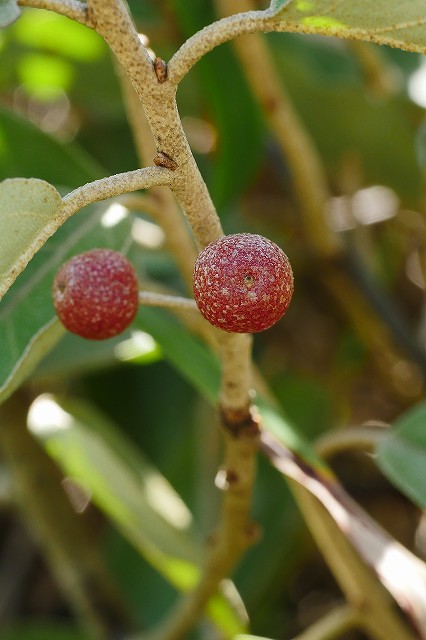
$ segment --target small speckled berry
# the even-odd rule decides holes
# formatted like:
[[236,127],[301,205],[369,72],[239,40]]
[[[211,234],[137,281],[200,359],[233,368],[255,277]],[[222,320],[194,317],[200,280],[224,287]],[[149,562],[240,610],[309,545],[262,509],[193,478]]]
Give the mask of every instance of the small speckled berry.
[[228,332],[253,333],[267,329],[277,322],[287,310],[293,293],[294,284],[292,268],[286,254],[274,243],[261,235],[246,233],[224,236],[209,245],[199,254],[194,267],[193,282],[194,297],[201,313],[210,323]]
[[59,319],[67,330],[84,338],[95,340],[103,340],[120,334],[131,324],[137,312],[139,289],[136,273],[131,263],[120,253],[107,249],[94,249],[75,256],[61,266],[56,275],[53,285],[53,303]]

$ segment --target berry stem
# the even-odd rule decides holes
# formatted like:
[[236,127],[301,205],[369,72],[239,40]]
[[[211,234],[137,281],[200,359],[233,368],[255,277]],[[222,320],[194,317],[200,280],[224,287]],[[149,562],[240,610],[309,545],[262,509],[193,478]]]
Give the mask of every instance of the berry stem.
[[196,303],[193,299],[153,292],[143,291],[139,291],[139,303],[144,306],[158,306],[168,308],[183,310],[190,310],[199,313]]

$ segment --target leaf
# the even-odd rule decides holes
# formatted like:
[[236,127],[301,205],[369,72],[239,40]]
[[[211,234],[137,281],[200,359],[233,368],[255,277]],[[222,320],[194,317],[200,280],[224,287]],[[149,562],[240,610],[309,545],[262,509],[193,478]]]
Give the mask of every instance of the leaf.
[[130,335],[126,333],[107,340],[99,341],[84,341],[76,335],[67,332],[57,346],[50,351],[37,368],[33,375],[38,379],[49,380],[53,378],[80,375],[114,366],[119,362],[129,362],[140,365],[150,364],[163,358],[161,350],[158,345],[148,333],[130,329]]
[[13,627],[2,629],[2,640],[87,640],[87,636],[80,631],[62,626],[50,624],[26,624],[14,625]]
[[426,18],[424,14],[424,0],[412,0],[404,2],[397,0],[379,0],[373,3],[368,0],[360,0],[356,2],[352,0],[342,0],[336,3],[329,0],[292,0],[279,9],[280,0],[274,0],[273,5],[282,26],[285,30],[336,36],[342,38],[353,38],[388,45],[415,52],[426,53]]
[[0,300],[16,278],[23,270],[36,252],[51,234],[55,227],[54,222],[61,204],[61,196],[53,186],[42,180],[31,178],[6,179],[0,183],[0,226],[2,230],[0,237]]
[[31,123],[4,107],[0,107],[0,179],[11,178],[18,176],[29,176],[42,179],[60,187],[74,188],[93,180],[102,177],[105,173],[100,165],[75,143],[64,144],[39,129]]
[[381,470],[387,478],[422,509],[426,509],[426,402],[423,402],[402,415],[395,423],[388,436],[383,438],[379,443],[376,449],[377,457],[377,462]]
[[[220,388],[220,363],[214,354],[191,334],[169,313],[161,309],[149,308],[141,308],[136,319],[136,326],[151,334],[161,347],[165,356],[188,381],[211,403],[216,406]],[[260,410],[266,429],[275,435],[291,449],[313,464],[323,469],[324,465],[316,456],[311,446],[300,434],[294,425],[266,400],[258,395],[255,401]]]
[[321,502],[344,534],[367,565],[371,567],[402,609],[411,620],[421,639],[426,638],[426,564],[399,543],[376,523],[345,491],[332,475],[299,459],[283,446],[278,435],[276,439],[264,432],[261,436],[263,450],[267,455],[271,463],[284,475],[293,479],[304,487]]
[[141,307],[136,320],[136,325],[154,337],[173,366],[180,372],[182,376],[213,404],[217,402],[220,385],[220,367],[218,359],[199,341],[191,334],[169,313],[158,308]]
[[270,6],[270,10],[274,13],[278,13],[287,5],[290,0],[271,0]]
[[[312,448],[285,417],[263,398],[257,397],[255,402],[259,409],[263,423],[262,446],[273,464],[285,475],[293,478],[319,499],[367,564],[373,568],[382,582],[411,619],[425,638],[426,612],[424,604],[426,595],[426,565],[385,532],[356,505],[338,483],[329,469],[316,456]],[[217,398],[217,390],[219,383],[219,370],[214,356],[188,334],[184,337],[185,331],[169,314],[155,309],[146,310],[142,309],[138,317],[141,327],[153,332],[164,353],[191,383],[210,400]],[[207,376],[203,368],[209,368],[212,372]]]
[[[178,495],[156,468],[119,433],[115,426],[89,404],[75,401],[59,401],[56,397],[44,395],[39,397],[33,404],[29,412],[28,423],[31,431],[43,444],[49,453],[69,476],[87,490],[93,500],[122,533],[157,570],[178,589],[185,591],[195,586],[199,576],[203,549],[193,529],[191,514]],[[218,594],[210,602],[209,611],[216,623],[229,635],[243,631],[243,625],[224,598]]]
[[[421,173],[417,160],[415,150],[416,141],[415,130],[410,122],[411,104],[400,94],[391,100],[373,100],[364,88],[364,80],[348,47],[337,48],[319,38],[281,37],[274,34],[270,38],[270,43],[280,75],[284,79],[290,97],[301,119],[307,127],[330,175],[338,174],[346,158],[356,159],[361,172],[363,185],[385,185],[397,193],[402,202],[402,206],[416,207],[421,193]],[[386,134],[392,130],[392,137]]]
[[57,268],[70,256],[95,247],[106,247],[125,252],[128,246],[128,240],[132,219],[130,215],[111,227],[102,225],[105,205],[85,208],[65,223],[47,242],[31,261],[5,296],[0,305],[0,402],[4,401],[31,373],[36,365],[43,357],[58,341],[64,331],[55,318],[55,314],[51,298],[51,287]]
[[21,12],[19,8],[16,0],[0,0],[0,27],[6,27],[12,23],[20,16]]

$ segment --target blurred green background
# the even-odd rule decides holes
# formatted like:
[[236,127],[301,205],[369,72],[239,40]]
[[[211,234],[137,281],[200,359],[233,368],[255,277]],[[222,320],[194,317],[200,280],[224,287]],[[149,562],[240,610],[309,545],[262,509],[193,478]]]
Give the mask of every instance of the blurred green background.
[[[327,431],[372,420],[389,422],[423,395],[426,357],[418,336],[424,336],[424,205],[425,119],[420,96],[422,56],[369,45],[378,70],[372,77],[358,48],[349,43],[320,37],[274,34],[266,37],[284,84],[325,165],[331,190],[329,222],[347,246],[345,274],[384,328],[400,358],[400,369],[389,372],[346,308],[324,281],[332,267],[310,254],[291,184],[290,170],[248,86],[231,45],[223,45],[197,64],[178,90],[179,110],[192,148],[227,232],[248,231],[265,234],[283,247],[293,264],[296,282],[294,299],[286,317],[268,332],[255,336],[255,360],[284,410],[306,437],[312,441]],[[51,182],[63,193],[91,180],[139,166],[110,54],[99,37],[82,26],[45,11],[24,9],[21,18],[0,34],[0,178],[37,177]],[[46,391],[82,399],[110,417],[119,433],[137,447],[168,480],[192,512],[200,542],[213,529],[220,496],[213,482],[221,456],[216,414],[170,360],[154,331],[157,320],[141,312],[136,333],[104,345],[92,345],[66,335],[33,375],[28,388],[33,395]],[[251,550],[233,578],[251,618],[251,631],[263,636],[290,638],[343,598],[311,540],[285,485],[262,458],[252,512],[264,532],[259,543]],[[5,485],[0,514],[0,614],[1,640],[82,640],[66,601],[10,502],[6,466],[1,465],[0,476]],[[91,510],[103,556],[137,625],[144,627],[158,621],[176,597],[176,591],[93,505]],[[420,513],[390,485],[367,457],[340,454],[332,463],[348,490],[404,544],[422,554],[416,534]],[[145,2],[129,1],[136,22],[156,54],[167,60],[187,37],[215,18],[210,2],[171,0]],[[81,213],[52,238],[0,304],[0,322],[7,328],[9,311],[19,326],[22,309],[18,291],[66,238],[75,237],[70,252],[102,243],[124,246],[129,230],[125,225],[113,241],[98,225],[84,231]],[[136,243],[129,249],[140,271],[152,279],[184,292],[184,287],[165,249]],[[2,381],[7,377],[7,335],[2,334]],[[48,306],[48,280],[31,294]],[[200,625],[194,636],[211,637],[212,627]],[[20,579],[7,586],[11,562]],[[349,640],[364,637],[356,632],[344,636]]]

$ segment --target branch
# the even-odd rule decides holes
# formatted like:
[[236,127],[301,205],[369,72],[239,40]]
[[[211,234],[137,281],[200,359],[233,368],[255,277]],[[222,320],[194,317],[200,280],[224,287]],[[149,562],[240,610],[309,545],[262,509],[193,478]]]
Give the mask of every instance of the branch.
[[225,17],[207,26],[188,39],[173,56],[168,65],[169,82],[176,87],[194,65],[206,54],[218,46],[241,35],[256,32],[273,30],[275,23],[272,12],[268,9],[263,11],[251,10]]
[[219,404],[225,426],[233,432],[238,432],[240,425],[244,425],[250,418],[250,392],[253,386],[252,376],[251,352],[253,339],[251,335],[245,334],[225,334],[219,332],[220,355],[222,363],[222,378]]
[[146,92],[153,83],[155,77],[152,61],[146,48],[139,37],[133,22],[122,0],[87,0],[87,7],[88,13],[95,29],[104,39],[114,52],[123,67],[139,88],[144,87]]
[[258,528],[250,519],[250,507],[255,473],[256,457],[259,436],[257,424],[254,419],[251,424],[251,428],[247,428],[236,437],[228,432],[225,433],[225,452],[223,465],[217,476],[216,484],[224,493],[218,527],[209,540],[202,576],[196,588],[177,603],[168,616],[149,637],[158,638],[162,640],[179,640],[190,630],[202,614],[209,600],[216,592],[222,580],[229,576],[248,547],[258,539]]
[[155,140],[158,162],[175,167],[174,178],[171,187],[189,222],[199,247],[202,248],[223,234],[221,225],[209,193],[193,157],[178,114],[175,99],[176,87],[167,80],[160,82],[155,72],[153,63],[140,41],[135,28],[122,0],[89,0],[88,6],[97,31],[106,41],[119,62],[129,77],[142,104]]
[[223,492],[223,496],[218,525],[208,541],[207,553],[199,582],[193,591],[179,600],[170,612],[166,619],[148,634],[149,639],[179,640],[189,631],[203,614],[208,602],[220,588],[221,582],[232,573],[245,552],[258,538],[258,527],[251,519],[251,510],[252,494],[256,471],[256,459],[259,443],[259,432],[257,416],[249,409],[251,380],[246,373],[251,371],[251,336],[245,335],[224,334],[218,331],[223,365],[221,398],[222,422],[222,431],[224,439],[224,459],[216,478],[216,484]]
[[[214,535],[201,579],[195,590],[178,603],[159,630],[161,636],[170,639],[180,637],[193,626],[222,580],[229,575],[245,550],[254,540],[254,528],[250,520],[250,508],[258,439],[257,423],[250,413],[250,354],[251,338],[242,335],[222,334],[222,387],[220,399],[224,426],[225,450],[223,498],[220,522]],[[156,163],[172,167],[170,186],[187,218],[199,248],[203,248],[224,234],[210,195],[193,157],[179,117],[175,101],[176,85],[170,82],[166,72],[159,78],[154,71],[152,62],[147,60],[132,22],[121,0],[89,0],[89,8],[97,30],[107,41],[120,64],[128,75],[143,106],[156,146]],[[133,102],[131,118],[138,112]]]
[[118,174],[86,184],[74,190],[62,198],[62,206],[59,213],[62,223],[72,215],[84,207],[95,202],[141,189],[147,189],[153,186],[170,184],[172,180],[172,172],[166,169],[159,167],[147,167],[145,168]]
[[330,515],[311,493],[305,487],[290,479],[289,486],[320,550],[335,578],[351,605],[358,613],[358,626],[369,634],[372,640],[386,640],[396,637],[400,640],[414,640],[414,634],[402,620],[394,608],[394,602],[375,576],[363,562]]
[[[147,212],[161,227],[165,233],[167,246],[174,258],[187,285],[188,290],[192,290],[192,277],[193,267],[196,257],[196,247],[187,225],[174,196],[170,189],[155,187],[150,190],[150,200],[154,206]],[[131,127],[137,152],[141,166],[149,164],[156,153],[154,140],[141,102],[135,89],[122,68],[120,66],[120,79],[128,120]]]
[[84,3],[77,0],[18,0],[18,5],[28,7],[43,9],[55,12],[59,14],[67,17],[89,27],[94,27],[87,13],[87,5]]

